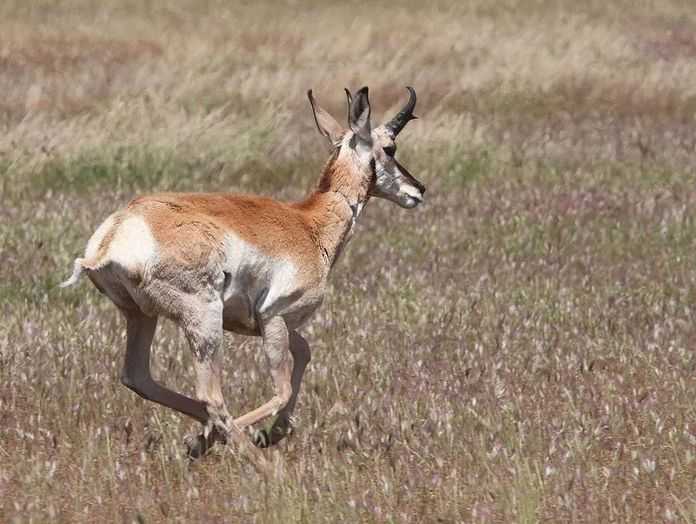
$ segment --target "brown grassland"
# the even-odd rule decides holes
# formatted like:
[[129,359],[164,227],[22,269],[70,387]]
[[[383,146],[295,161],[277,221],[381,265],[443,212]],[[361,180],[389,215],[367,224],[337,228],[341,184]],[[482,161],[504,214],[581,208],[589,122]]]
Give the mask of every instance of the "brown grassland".
[[[3,0],[0,8],[0,522],[696,522],[696,12],[691,1],[526,0],[344,3],[117,0]],[[118,380],[125,347],[124,323],[113,306],[86,281],[69,291],[56,289],[100,221],[136,194],[159,190],[244,191],[297,200],[312,186],[327,155],[304,94],[311,86],[321,104],[344,119],[344,85],[370,85],[374,118],[389,115],[406,99],[405,84],[419,91],[418,116],[400,136],[399,158],[428,188],[425,205],[411,212],[371,201],[333,276],[329,297],[304,332],[314,350],[299,402],[296,432],[273,449],[263,451],[277,466],[276,478],[263,478],[230,446],[189,464],[181,440],[196,424],[130,393]],[[257,339],[227,336],[225,343],[225,393],[231,412],[240,414],[270,398],[271,384]],[[191,356],[181,333],[164,321],[156,335],[154,374],[167,384],[192,392]]]

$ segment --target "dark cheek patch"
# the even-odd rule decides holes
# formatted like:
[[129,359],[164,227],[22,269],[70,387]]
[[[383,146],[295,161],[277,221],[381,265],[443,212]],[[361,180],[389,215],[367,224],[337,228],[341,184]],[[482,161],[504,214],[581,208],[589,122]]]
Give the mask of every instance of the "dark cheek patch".
[[376,166],[376,162],[375,158],[372,158],[370,162],[371,176],[370,175],[369,190],[371,191],[376,185],[377,179]]

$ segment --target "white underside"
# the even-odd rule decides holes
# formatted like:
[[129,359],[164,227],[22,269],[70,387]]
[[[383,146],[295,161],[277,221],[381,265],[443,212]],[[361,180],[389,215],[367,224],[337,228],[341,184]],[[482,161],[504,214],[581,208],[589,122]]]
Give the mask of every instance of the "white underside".
[[225,240],[225,250],[226,257],[222,270],[229,275],[229,284],[223,289],[224,317],[249,326],[256,324],[256,315],[266,318],[284,314],[293,309],[293,304],[299,297],[301,290],[296,266],[290,261],[268,256],[232,233],[227,233]]

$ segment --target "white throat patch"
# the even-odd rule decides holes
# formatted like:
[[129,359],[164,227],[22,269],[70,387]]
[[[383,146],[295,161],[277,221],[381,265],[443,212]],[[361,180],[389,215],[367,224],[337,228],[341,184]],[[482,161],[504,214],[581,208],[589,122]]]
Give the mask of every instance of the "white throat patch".
[[352,233],[354,227],[361,212],[364,207],[364,202],[359,202],[350,206],[352,213],[350,232]]

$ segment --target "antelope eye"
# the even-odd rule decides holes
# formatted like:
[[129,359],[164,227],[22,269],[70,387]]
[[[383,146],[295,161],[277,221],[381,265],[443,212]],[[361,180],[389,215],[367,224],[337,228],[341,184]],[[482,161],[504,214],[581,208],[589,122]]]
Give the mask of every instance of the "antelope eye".
[[396,146],[394,145],[389,145],[391,146],[384,147],[383,150],[388,156],[392,157],[395,155],[396,151]]

